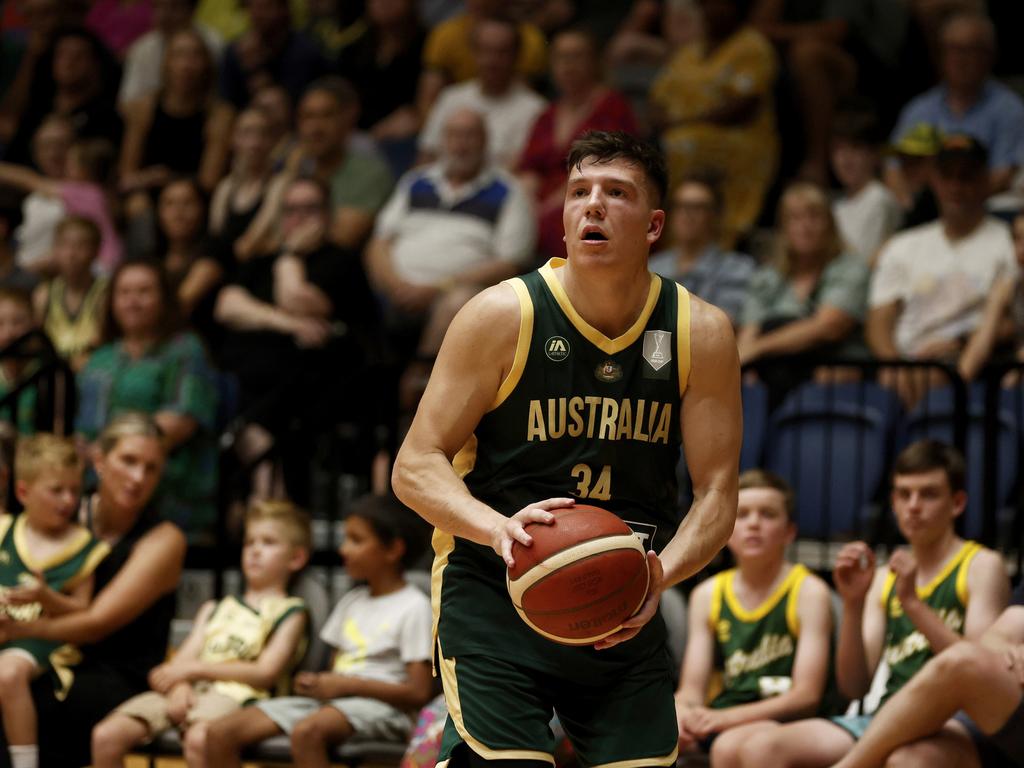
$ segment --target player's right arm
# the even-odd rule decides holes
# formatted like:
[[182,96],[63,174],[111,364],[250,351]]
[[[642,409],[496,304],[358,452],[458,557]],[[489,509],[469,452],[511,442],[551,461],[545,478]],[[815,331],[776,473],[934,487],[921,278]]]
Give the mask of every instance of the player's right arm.
[[493,548],[510,566],[512,540],[529,546],[531,539],[522,526],[529,522],[551,522],[550,509],[571,505],[572,498],[551,499],[528,506],[509,519],[473,497],[451,463],[457,453],[466,444],[483,415],[494,406],[500,386],[512,368],[520,329],[520,308],[517,296],[508,285],[500,284],[478,294],[458,313],[448,329],[429,382],[407,436],[397,456],[392,477],[393,488],[401,500],[439,530]]
[[849,699],[858,699],[868,692],[874,672],[881,656],[884,639],[886,617],[881,601],[881,593],[887,571],[885,567],[876,569],[874,553],[864,542],[850,542],[839,551],[833,573],[835,587],[842,600],[842,612],[836,660],[836,676],[840,691]]

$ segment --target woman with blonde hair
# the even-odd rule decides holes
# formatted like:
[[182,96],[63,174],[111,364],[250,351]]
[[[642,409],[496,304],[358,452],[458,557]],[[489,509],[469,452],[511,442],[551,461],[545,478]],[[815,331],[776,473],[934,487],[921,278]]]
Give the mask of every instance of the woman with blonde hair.
[[818,186],[805,182],[796,182],[785,190],[778,205],[776,247],[773,261],[757,270],[751,279],[747,299],[740,316],[740,329],[737,340],[741,362],[745,364],[767,357],[815,352],[843,356],[863,354],[866,350],[859,330],[866,312],[869,271],[863,261],[846,248],[840,236],[825,192]]

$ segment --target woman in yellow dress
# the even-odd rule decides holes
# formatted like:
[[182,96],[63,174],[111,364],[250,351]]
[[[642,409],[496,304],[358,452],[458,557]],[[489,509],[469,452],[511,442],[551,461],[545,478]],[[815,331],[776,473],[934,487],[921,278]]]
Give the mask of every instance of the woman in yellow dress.
[[671,189],[681,177],[696,170],[715,170],[721,177],[725,201],[722,232],[723,245],[730,245],[755,223],[778,166],[779,145],[775,121],[773,89],[778,69],[774,50],[766,38],[746,24],[750,0],[699,0],[704,16],[702,39],[677,51],[656,79],[651,89],[651,113],[669,163]]

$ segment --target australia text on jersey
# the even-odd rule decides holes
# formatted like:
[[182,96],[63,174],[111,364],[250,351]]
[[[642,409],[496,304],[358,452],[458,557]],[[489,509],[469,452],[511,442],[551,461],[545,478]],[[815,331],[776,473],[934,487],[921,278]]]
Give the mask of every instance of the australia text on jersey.
[[668,444],[673,410],[672,403],[625,398],[620,400],[596,396],[549,398],[545,401],[530,400],[526,440],[531,441],[543,441],[559,439],[565,436],[595,438],[602,440],[632,440],[642,442]]

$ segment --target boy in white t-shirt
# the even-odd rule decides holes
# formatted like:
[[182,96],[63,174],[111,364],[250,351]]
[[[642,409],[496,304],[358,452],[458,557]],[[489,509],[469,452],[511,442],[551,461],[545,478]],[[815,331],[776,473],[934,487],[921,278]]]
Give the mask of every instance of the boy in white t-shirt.
[[345,593],[321,630],[321,638],[336,649],[328,672],[302,672],[294,678],[296,696],[267,700],[211,723],[206,742],[207,765],[240,766],[241,748],[283,732],[291,737],[293,759],[300,766],[326,764],[328,749],[356,735],[367,739],[403,742],[411,732],[414,714],[430,700],[433,691],[430,666],[432,646],[432,613],[428,597],[404,580],[404,567],[413,554],[411,527],[415,522],[410,513],[391,497],[367,497],[354,505],[345,522],[345,537],[339,551],[350,576],[366,583]]
[[850,249],[869,263],[873,261],[882,245],[899,228],[902,218],[902,210],[896,198],[877,177],[880,163],[880,149],[884,140],[876,119],[871,113],[850,111],[839,115],[833,127],[831,157],[832,169],[843,190],[833,203],[833,213],[842,238]]

